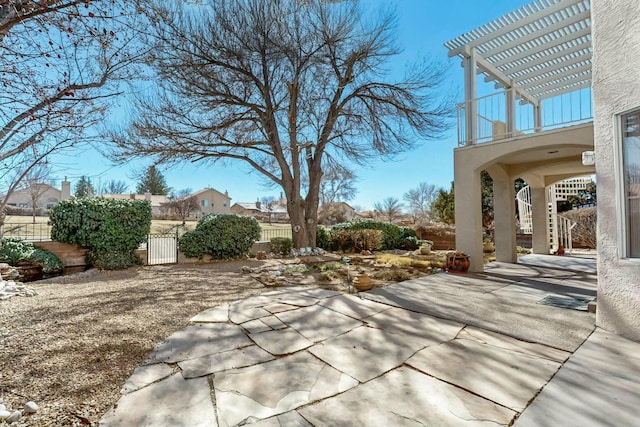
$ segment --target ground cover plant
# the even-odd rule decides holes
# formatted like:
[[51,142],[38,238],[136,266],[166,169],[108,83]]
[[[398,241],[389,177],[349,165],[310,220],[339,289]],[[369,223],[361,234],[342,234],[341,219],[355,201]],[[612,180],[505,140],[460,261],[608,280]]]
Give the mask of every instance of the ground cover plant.
[[64,266],[60,259],[50,252],[43,249],[36,248],[33,243],[24,241],[17,238],[4,238],[0,240],[0,262],[8,263],[9,265],[16,266],[22,261],[42,266],[43,273],[52,274],[62,272]]

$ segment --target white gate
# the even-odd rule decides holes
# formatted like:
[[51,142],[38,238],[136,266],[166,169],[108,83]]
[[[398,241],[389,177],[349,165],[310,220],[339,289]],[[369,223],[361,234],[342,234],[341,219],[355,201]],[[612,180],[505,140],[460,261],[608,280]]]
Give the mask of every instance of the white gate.
[[147,265],[165,264],[178,263],[178,233],[177,233],[165,234],[151,234],[148,236],[147,247]]

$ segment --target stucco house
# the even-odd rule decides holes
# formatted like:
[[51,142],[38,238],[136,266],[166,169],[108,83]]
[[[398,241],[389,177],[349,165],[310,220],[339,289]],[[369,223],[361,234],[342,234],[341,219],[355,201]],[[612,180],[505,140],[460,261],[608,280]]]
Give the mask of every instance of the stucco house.
[[549,209],[549,187],[563,180],[595,173],[598,187],[598,286],[596,325],[640,342],[640,288],[637,278],[640,274],[640,38],[640,3],[636,0],[538,0],[448,42],[449,56],[461,59],[465,75],[465,101],[459,105],[459,147],[454,151],[456,248],[471,254],[471,271],[483,271],[480,173],[485,169],[494,180],[495,247],[497,261],[517,262],[515,232],[514,180],[521,177],[529,186],[534,253],[548,254],[554,250]]
[[208,187],[193,193],[188,197],[195,196],[198,200],[200,211],[194,213],[194,215],[199,216],[210,214],[231,214],[231,199],[226,191],[223,193],[215,189]]
[[34,184],[35,192],[27,188],[18,189],[10,194],[7,201],[7,205],[19,208],[32,209],[33,201],[32,193],[36,195],[36,208],[46,210],[50,209],[61,200],[65,200],[70,198],[70,182],[65,180],[61,184],[61,188],[59,189],[45,183],[40,183]]

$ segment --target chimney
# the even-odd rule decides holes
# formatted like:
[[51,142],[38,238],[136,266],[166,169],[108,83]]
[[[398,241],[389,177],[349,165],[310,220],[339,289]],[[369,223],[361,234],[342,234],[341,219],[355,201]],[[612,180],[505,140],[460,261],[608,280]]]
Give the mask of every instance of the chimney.
[[145,192],[144,196],[145,200],[151,201],[151,193],[149,192]]
[[261,201],[260,203],[259,199],[257,199],[255,204],[257,209],[260,210],[261,208]]
[[71,195],[71,185],[69,181],[67,181],[67,177],[65,177],[65,178],[61,183],[61,200],[66,200],[70,199]]
[[129,197],[131,199],[135,199],[135,194],[133,193],[131,193]]

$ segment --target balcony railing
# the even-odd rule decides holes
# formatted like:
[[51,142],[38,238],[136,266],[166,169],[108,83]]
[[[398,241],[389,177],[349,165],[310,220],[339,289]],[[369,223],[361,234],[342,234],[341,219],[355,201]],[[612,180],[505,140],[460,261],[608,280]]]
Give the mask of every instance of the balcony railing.
[[[512,111],[507,111],[512,89],[481,97],[458,105],[458,145],[462,146],[497,141],[513,137],[570,126],[591,121],[593,117],[590,87],[580,90],[545,99],[540,102],[539,108],[535,108],[532,104],[521,100],[515,93]],[[467,114],[475,109],[475,136],[468,131]]]

